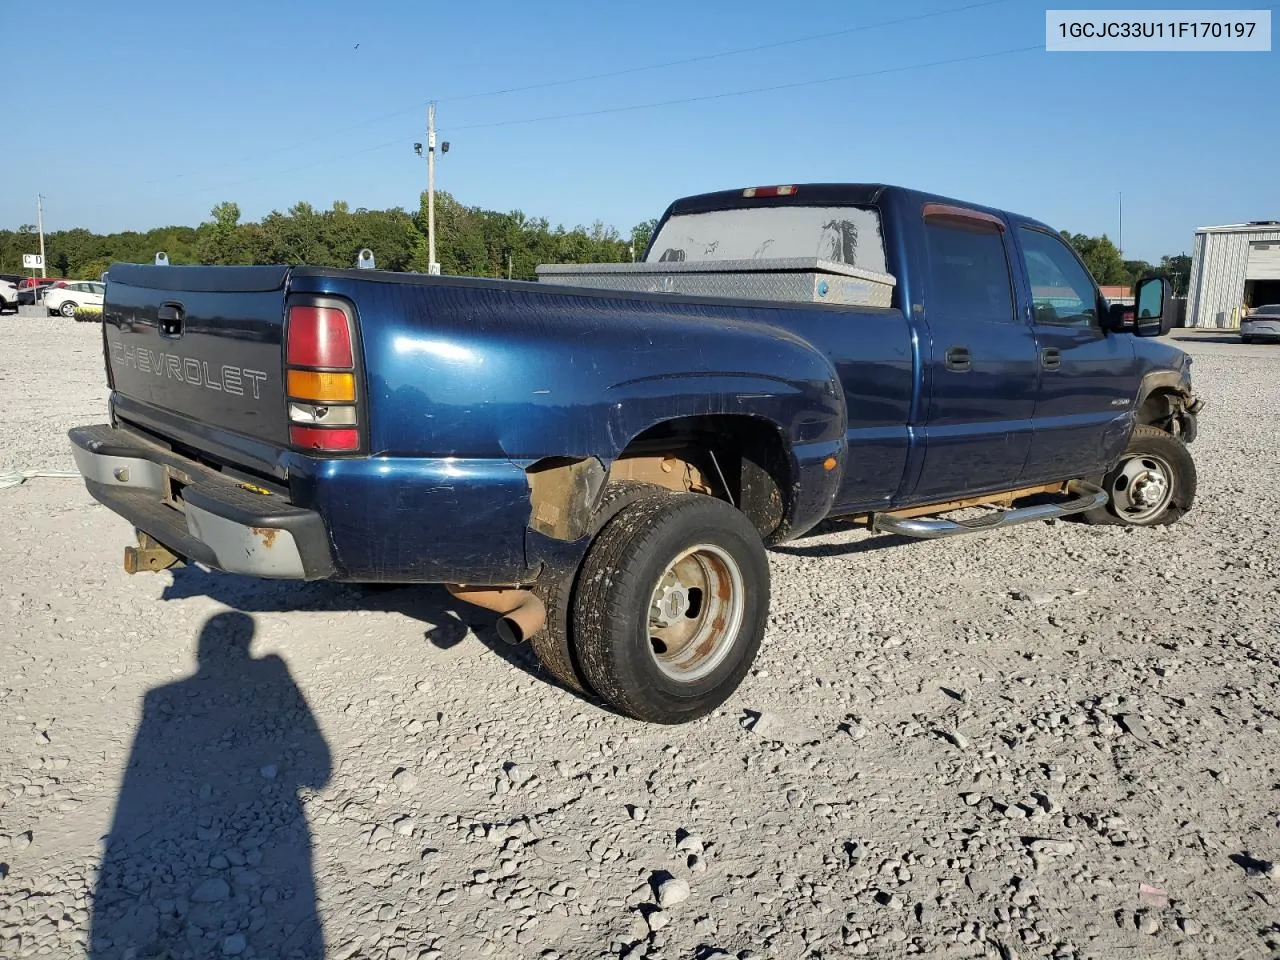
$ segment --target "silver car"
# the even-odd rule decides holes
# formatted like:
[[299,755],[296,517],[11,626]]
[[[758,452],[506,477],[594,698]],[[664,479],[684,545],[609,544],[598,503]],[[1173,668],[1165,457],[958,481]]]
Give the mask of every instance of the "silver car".
[[1255,307],[1240,321],[1240,333],[1242,342],[1247,343],[1264,340],[1280,341],[1280,303]]

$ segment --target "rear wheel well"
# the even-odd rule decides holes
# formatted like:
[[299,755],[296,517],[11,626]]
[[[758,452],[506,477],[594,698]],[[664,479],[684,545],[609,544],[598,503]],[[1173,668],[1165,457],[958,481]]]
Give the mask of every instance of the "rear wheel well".
[[769,421],[743,415],[707,415],[678,418],[657,424],[632,439],[609,469],[609,480],[629,479],[658,484],[671,490],[711,495],[730,503],[745,514],[763,538],[776,534],[784,527],[791,500],[791,467],[787,449],[779,430]]

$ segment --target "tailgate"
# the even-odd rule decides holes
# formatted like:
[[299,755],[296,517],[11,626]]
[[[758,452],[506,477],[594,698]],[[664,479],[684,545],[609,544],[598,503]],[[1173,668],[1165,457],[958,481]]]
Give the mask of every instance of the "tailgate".
[[179,423],[184,419],[282,449],[290,443],[283,380],[282,339],[288,266],[241,267],[153,266],[117,264],[110,267],[103,317],[107,363],[120,417],[149,423]]

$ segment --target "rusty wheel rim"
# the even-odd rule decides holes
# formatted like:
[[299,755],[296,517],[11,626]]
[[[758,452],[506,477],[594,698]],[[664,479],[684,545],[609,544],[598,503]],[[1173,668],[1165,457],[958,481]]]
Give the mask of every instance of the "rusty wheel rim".
[[651,598],[648,627],[648,637],[651,657],[660,671],[671,679],[687,683],[707,676],[721,664],[731,649],[740,630],[745,610],[744,581],[739,565],[727,551],[712,544],[699,544],[685,550],[675,557],[659,578]]

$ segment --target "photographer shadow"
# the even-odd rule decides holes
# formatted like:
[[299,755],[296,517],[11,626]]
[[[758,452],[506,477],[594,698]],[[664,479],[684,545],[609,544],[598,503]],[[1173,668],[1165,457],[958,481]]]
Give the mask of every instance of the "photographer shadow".
[[245,613],[329,612],[333,613],[366,612],[393,613],[425,626],[423,636],[434,650],[450,651],[472,637],[507,664],[544,682],[555,684],[555,680],[543,669],[527,643],[516,646],[501,641],[496,630],[496,614],[456,599],[440,584],[358,584],[324,581],[269,580],[205,570],[193,565],[170,570],[171,582],[165,586],[161,598],[168,601],[203,595]]
[[299,791],[323,788],[331,776],[331,752],[285,661],[275,655],[254,658],[249,651],[255,629],[253,618],[239,611],[210,616],[199,634],[196,673],[147,692],[142,713],[120,789],[93,900],[88,957],[98,960],[168,956],[217,957],[245,954],[301,960],[320,960],[326,952],[318,914],[311,839]]

